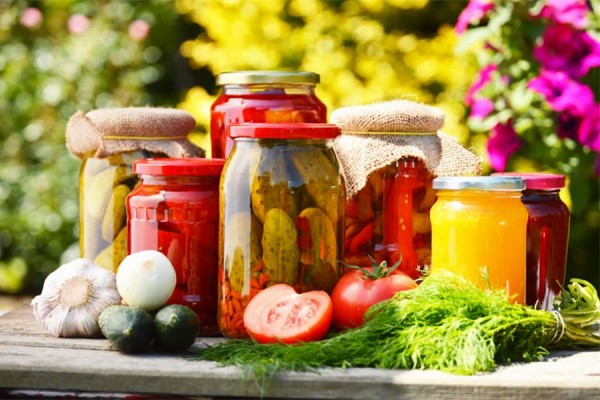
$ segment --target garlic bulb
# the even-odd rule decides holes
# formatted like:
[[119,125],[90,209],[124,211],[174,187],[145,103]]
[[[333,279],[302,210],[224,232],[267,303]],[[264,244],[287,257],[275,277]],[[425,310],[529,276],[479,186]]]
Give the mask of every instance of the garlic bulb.
[[55,337],[93,337],[99,335],[98,317],[105,308],[120,303],[121,299],[116,286],[115,274],[86,259],[77,259],[61,266],[46,277],[41,294],[35,297],[31,302],[36,319]]

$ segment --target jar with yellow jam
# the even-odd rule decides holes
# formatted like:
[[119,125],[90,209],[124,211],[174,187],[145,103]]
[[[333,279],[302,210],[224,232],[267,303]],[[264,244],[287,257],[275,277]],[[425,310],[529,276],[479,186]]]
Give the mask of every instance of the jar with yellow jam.
[[432,273],[439,269],[444,269],[462,276],[484,288],[488,287],[487,279],[492,289],[505,289],[515,302],[525,305],[526,279],[526,242],[528,213],[521,201],[522,191],[526,186],[522,178],[481,176],[479,177],[443,177],[434,179],[433,187],[437,192],[437,199],[430,212],[432,228]]

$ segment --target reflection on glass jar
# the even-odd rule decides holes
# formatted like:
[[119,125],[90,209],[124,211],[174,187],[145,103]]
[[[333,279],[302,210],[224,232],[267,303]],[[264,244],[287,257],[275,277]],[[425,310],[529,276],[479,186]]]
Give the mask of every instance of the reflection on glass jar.
[[340,276],[339,260],[343,257],[342,236],[344,213],[345,190],[338,163],[329,141],[339,135],[339,129],[333,125],[321,124],[245,124],[231,126],[231,136],[235,138],[235,146],[227,161],[221,182],[221,205],[219,239],[219,328],[226,337],[247,337],[243,322],[243,312],[250,299],[261,290],[276,283],[290,284],[299,292],[322,290],[330,292]]
[[559,191],[565,186],[565,179],[563,175],[539,173],[499,173],[494,176],[516,176],[522,178],[525,182],[526,188],[523,193],[522,201],[526,207],[529,215],[527,229],[527,287],[526,304],[542,309],[553,310],[553,298],[561,293],[560,285],[564,284],[566,272],[566,262],[568,242],[570,214],[569,210],[559,197]]
[[222,92],[211,107],[211,129],[212,157],[219,158],[227,157],[233,146],[233,141],[228,132],[229,125],[248,122],[287,123],[326,123],[326,107],[316,95],[314,89],[319,80],[319,74],[308,72],[264,71],[239,71],[223,73],[217,76],[217,84],[222,87]]
[[[505,289],[518,303],[525,304],[527,210],[521,202],[521,191],[526,187],[522,179],[511,177],[446,177],[434,179],[433,188],[437,190],[438,199],[431,209],[432,237],[432,274],[438,269],[445,269],[465,277],[483,288],[487,288],[486,278],[493,289]],[[487,279],[482,270],[487,270]]]
[[431,226],[429,216],[429,211],[435,200],[435,193],[432,187],[433,176],[427,169],[422,161],[415,157],[405,157],[370,174],[367,179],[367,184],[355,195],[346,202],[345,248],[345,263],[366,266],[371,264],[370,255],[378,262],[385,261],[390,265],[402,261],[398,269],[417,279],[420,275],[420,270],[431,263]]
[[219,194],[219,179],[225,160],[221,159],[154,159],[137,161],[134,165],[134,172],[140,175],[140,183],[127,198],[128,224],[128,244],[129,254],[144,250],[158,250],[167,256],[175,268],[177,277],[177,285],[168,303],[185,305],[193,309],[201,320],[200,335],[213,335],[219,333],[216,322],[217,302],[217,261]]

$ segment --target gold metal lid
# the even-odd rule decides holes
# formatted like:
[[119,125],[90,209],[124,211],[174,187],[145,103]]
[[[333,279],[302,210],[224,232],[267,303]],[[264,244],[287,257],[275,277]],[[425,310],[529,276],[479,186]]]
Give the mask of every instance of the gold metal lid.
[[316,84],[320,82],[320,75],[314,72],[294,71],[237,71],[233,72],[226,72],[218,75],[216,81],[217,85],[234,84],[259,84],[282,83],[295,83]]

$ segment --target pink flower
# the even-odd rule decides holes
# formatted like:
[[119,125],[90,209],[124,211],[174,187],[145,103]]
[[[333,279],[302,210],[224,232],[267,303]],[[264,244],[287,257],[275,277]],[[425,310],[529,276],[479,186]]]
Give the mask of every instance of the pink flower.
[[24,10],[20,17],[20,21],[21,25],[27,28],[36,28],[41,24],[43,15],[41,11],[38,8],[30,7]]
[[67,24],[69,32],[76,34],[80,34],[86,31],[89,27],[90,21],[85,15],[81,14],[74,14],[68,19]]
[[494,72],[497,71],[497,65],[493,64],[489,64],[480,71],[477,79],[471,86],[468,90],[465,99],[465,105],[471,106],[473,103],[475,95],[478,91],[491,81],[491,77]]
[[506,169],[506,165],[511,156],[521,147],[521,142],[516,133],[510,121],[505,124],[497,124],[492,130],[487,143],[487,150],[490,164],[493,169],[497,171],[503,171]]
[[586,75],[591,68],[600,66],[600,44],[586,32],[582,31],[575,31],[568,25],[561,24],[548,27],[543,36],[541,43],[536,46],[534,50],[534,56],[540,63],[543,68],[553,70],[563,71],[573,78],[580,78]]
[[587,4],[586,0],[546,0],[546,4],[542,8],[537,16],[544,18],[557,23],[566,24],[570,24],[574,27],[580,29],[586,28],[588,24],[587,15],[590,10]]
[[564,72],[554,71],[542,70],[539,77],[532,79],[528,84],[528,88],[544,96],[553,110],[560,112],[568,112],[573,115],[582,116],[589,113],[594,104],[594,94],[590,88],[572,79]]
[[493,0],[470,0],[467,6],[461,13],[458,18],[457,22],[455,26],[455,31],[459,34],[464,32],[470,24],[474,23],[478,23],[482,19],[494,8]]
[[480,98],[474,100],[471,106],[470,118],[484,119],[493,111],[495,107],[493,102],[489,99],[485,98]]
[[577,137],[578,142],[596,152],[600,152],[600,104],[594,104],[590,111],[590,113],[584,116],[579,126]]
[[145,39],[148,35],[150,31],[150,25],[146,21],[137,19],[130,24],[128,28],[128,32],[131,38],[136,41],[141,41]]

